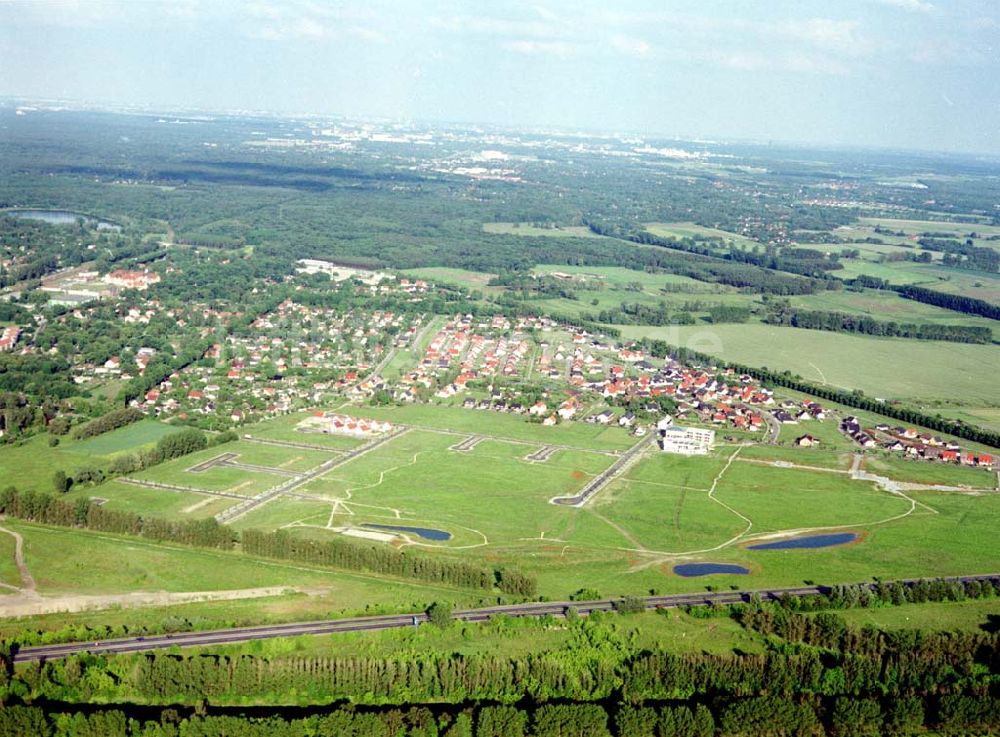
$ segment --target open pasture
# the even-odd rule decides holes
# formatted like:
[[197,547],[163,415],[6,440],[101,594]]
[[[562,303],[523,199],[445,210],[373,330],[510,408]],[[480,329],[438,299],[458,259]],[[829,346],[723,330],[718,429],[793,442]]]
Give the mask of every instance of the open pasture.
[[602,237],[585,226],[540,226],[529,223],[507,222],[492,222],[483,224],[482,228],[484,232],[492,234],[512,235],[530,237],[565,237],[588,238],[598,238]]
[[78,441],[66,447],[66,451],[91,456],[95,455],[106,456],[121,452],[134,450],[140,447],[153,445],[164,436],[177,432],[180,429],[152,419],[145,419],[140,421],[94,437]]
[[661,237],[671,237],[680,239],[687,238],[707,238],[720,239],[727,244],[732,243],[742,248],[750,248],[760,244],[748,237],[727,231],[699,225],[691,222],[677,222],[675,223],[646,223],[645,227],[647,231]]

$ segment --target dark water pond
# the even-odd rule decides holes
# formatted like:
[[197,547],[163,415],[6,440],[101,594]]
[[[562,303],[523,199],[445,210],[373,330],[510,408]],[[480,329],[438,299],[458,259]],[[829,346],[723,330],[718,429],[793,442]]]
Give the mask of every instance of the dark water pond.
[[859,537],[858,533],[852,532],[813,535],[789,539],[749,546],[749,550],[811,549],[821,548],[847,544],[856,541]]
[[94,226],[99,230],[121,230],[121,226],[113,223],[88,216],[82,213],[60,210],[20,209],[2,211],[4,215],[18,218],[45,221],[50,224],[59,225],[74,224],[79,218],[83,218],[87,225]]
[[678,575],[685,577],[694,577],[717,574],[730,574],[745,575],[750,573],[749,568],[734,564],[706,563],[686,563],[673,566],[673,572]]
[[435,529],[418,527],[389,525],[369,523],[364,523],[364,527],[390,531],[409,532],[415,534],[423,538],[436,541],[445,541],[451,539],[452,535],[448,532]]

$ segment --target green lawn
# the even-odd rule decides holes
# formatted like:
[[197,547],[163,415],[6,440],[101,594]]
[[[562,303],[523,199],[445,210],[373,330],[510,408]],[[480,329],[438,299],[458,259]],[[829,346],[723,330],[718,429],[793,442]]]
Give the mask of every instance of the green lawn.
[[687,326],[677,328],[621,326],[622,335],[627,338],[654,337],[752,366],[792,371],[809,380],[849,389],[859,388],[871,396],[902,399],[909,403],[924,400],[961,400],[972,406],[997,406],[1000,402],[1000,383],[983,379],[984,367],[1000,365],[1000,346],[967,344],[872,337],[758,324],[741,325]]

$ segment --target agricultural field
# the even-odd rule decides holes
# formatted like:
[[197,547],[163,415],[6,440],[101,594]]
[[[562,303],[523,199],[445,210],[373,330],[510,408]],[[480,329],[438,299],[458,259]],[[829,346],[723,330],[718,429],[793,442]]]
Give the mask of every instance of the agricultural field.
[[0,456],[0,484],[4,485],[8,483],[25,490],[51,491],[54,471],[61,470],[70,476],[82,469],[101,465],[120,453],[131,452],[154,445],[158,439],[179,429],[154,420],[144,420],[93,438],[77,440],[68,435],[60,438],[58,445],[51,446],[46,435],[36,435],[20,443],[4,446]]
[[791,371],[809,380],[849,389],[862,389],[867,395],[889,399],[898,398],[911,403],[961,400],[971,407],[1000,406],[1000,384],[982,379],[984,367],[1000,365],[1000,345],[974,345],[865,336],[755,324],[706,326],[654,327],[621,326],[622,336],[632,338],[651,337],[750,365]]
[[407,269],[399,272],[413,279],[421,279],[436,283],[457,285],[472,290],[479,290],[487,294],[503,292],[502,288],[489,287],[488,282],[496,275],[490,273],[473,271],[465,269],[446,267],[426,267],[428,268]]
[[[826,291],[808,295],[789,297],[792,306],[810,310],[818,310],[870,315],[880,320],[902,323],[962,325],[987,327],[994,330],[998,330],[996,321],[969,315],[903,298],[893,292],[866,289],[862,292],[844,291]],[[995,340],[998,333],[994,333]]]
[[677,223],[645,223],[645,229],[655,235],[663,237],[672,237],[677,239],[700,237],[721,239],[727,245],[731,243],[741,248],[751,248],[760,244],[750,238],[734,233],[714,228],[702,226],[689,222],[681,222]]

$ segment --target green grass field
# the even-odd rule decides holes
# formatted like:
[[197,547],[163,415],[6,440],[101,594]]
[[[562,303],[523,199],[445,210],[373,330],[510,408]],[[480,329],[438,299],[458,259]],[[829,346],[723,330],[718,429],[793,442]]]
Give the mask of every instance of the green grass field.
[[751,248],[758,243],[750,238],[726,231],[698,225],[690,222],[680,222],[676,223],[645,223],[645,229],[657,236],[681,238],[701,236],[711,238],[720,238],[726,243],[732,243],[742,248]]
[[540,227],[527,223],[494,222],[483,224],[482,228],[485,233],[537,237],[555,237],[598,238],[603,237],[593,233],[587,226],[562,226]]
[[1000,405],[1000,383],[982,380],[985,367],[1000,365],[1000,346],[882,338],[755,324],[742,325],[688,326],[675,328],[621,327],[622,335],[629,338],[652,337],[753,366],[792,371],[809,380],[849,389],[860,388],[869,396],[903,399],[909,403],[931,400],[961,400],[974,407]]
[[[525,416],[467,409],[451,405],[412,405],[381,407],[345,407],[340,411],[354,416],[374,418],[417,428],[427,428],[452,432],[458,434],[476,434],[545,445],[564,445],[583,449],[608,450],[624,450],[636,442],[621,428],[587,424],[580,421],[569,422],[550,427],[528,422]],[[451,442],[458,442],[461,438],[456,436]]]
[[819,310],[870,315],[882,320],[904,323],[978,326],[996,329],[996,321],[968,315],[906,299],[893,292],[869,290],[863,292],[841,291],[824,291],[809,295],[791,297],[790,301],[793,306],[810,310]]
[[990,616],[996,618],[1000,613],[1000,600],[990,599],[959,602],[936,602],[870,609],[852,609],[836,613],[848,622],[858,626],[872,626],[887,630],[896,629],[914,629],[981,632],[986,625],[990,624]]
[[87,439],[76,442],[66,447],[66,451],[91,456],[95,455],[108,456],[146,446],[154,445],[161,437],[174,433],[180,429],[152,419],[145,419],[130,425]]

